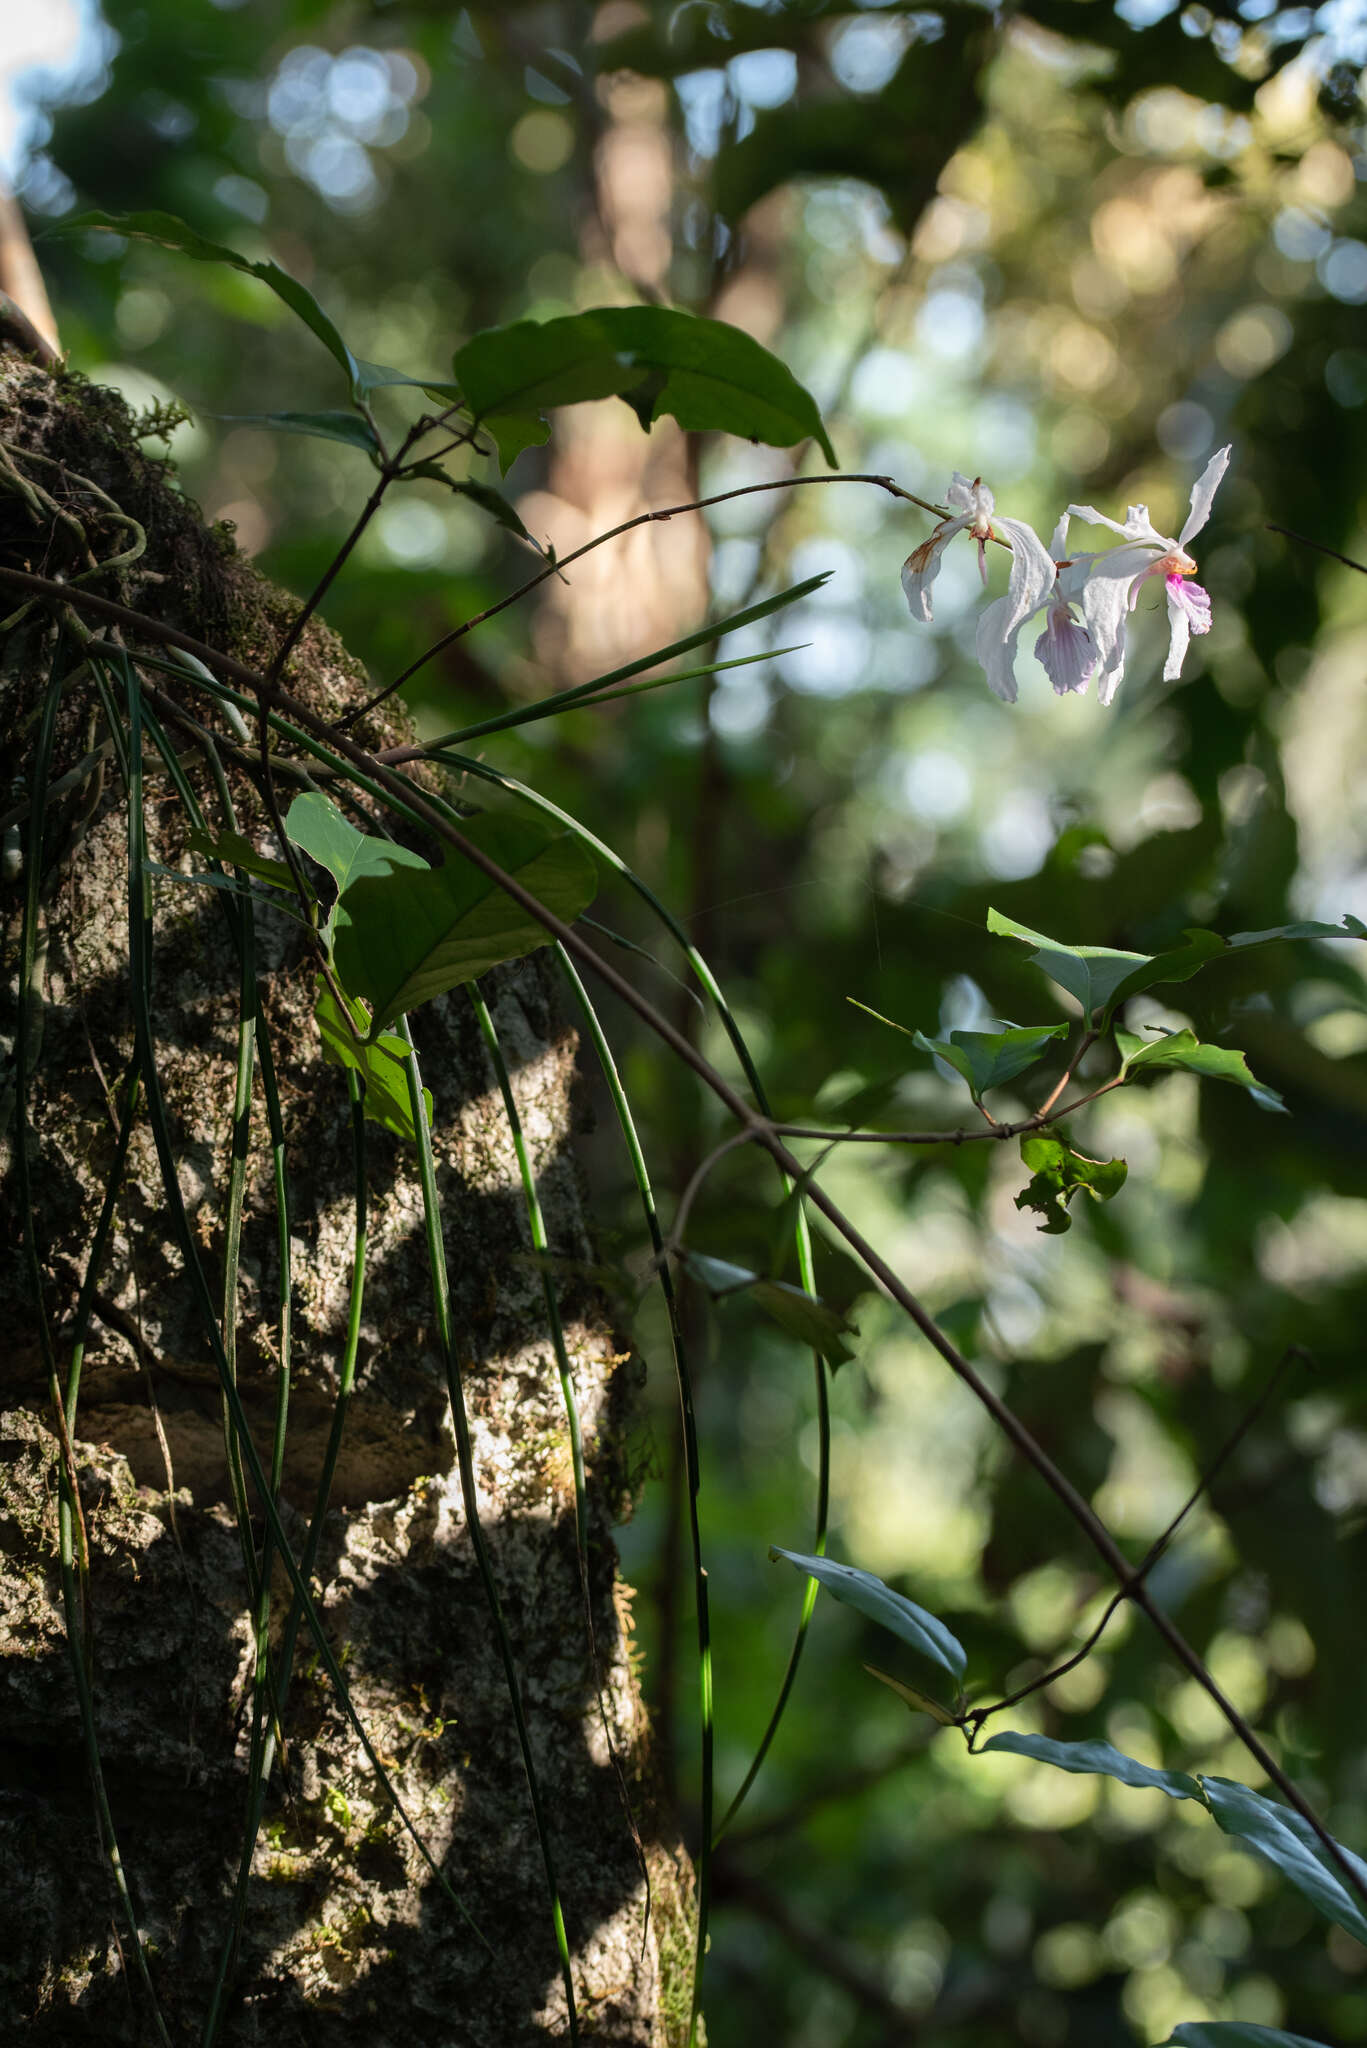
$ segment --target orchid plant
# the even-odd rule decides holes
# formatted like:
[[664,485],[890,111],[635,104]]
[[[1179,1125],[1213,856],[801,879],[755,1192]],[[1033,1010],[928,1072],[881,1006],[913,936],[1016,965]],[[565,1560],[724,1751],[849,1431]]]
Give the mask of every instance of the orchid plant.
[[[1016,701],[1015,655],[1021,628],[1043,610],[1047,621],[1033,648],[1057,694],[1083,693],[1096,676],[1099,703],[1109,705],[1123,679],[1127,621],[1147,580],[1163,576],[1170,631],[1164,680],[1177,679],[1192,636],[1210,631],[1212,611],[1209,593],[1193,580],[1197,566],[1186,545],[1205,526],[1233,450],[1227,444],[1213,457],[1192,489],[1188,516],[1175,540],[1156,531],[1145,505],[1131,505],[1123,525],[1090,506],[1070,505],[1060,519],[1048,550],[1028,523],[997,515],[992,489],[955,471],[945,498],[950,511],[903,566],[902,583],[913,618],[924,623],[932,620],[931,590],[945,545],[961,530],[977,541],[980,573],[987,583],[987,542],[995,540],[1009,546],[1012,558],[1007,593],[984,609],[976,632],[976,652],[991,688],[1004,702]],[[1109,528],[1124,544],[1100,551],[1068,554],[1068,530],[1071,517]]]

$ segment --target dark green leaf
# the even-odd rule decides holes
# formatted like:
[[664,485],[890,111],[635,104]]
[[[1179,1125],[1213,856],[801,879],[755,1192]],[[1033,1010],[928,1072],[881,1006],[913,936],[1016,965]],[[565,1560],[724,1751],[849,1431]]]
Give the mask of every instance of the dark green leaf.
[[446,407],[463,402],[463,394],[459,386],[454,383],[412,376],[389,367],[357,358],[357,389],[364,394],[378,388],[405,387],[419,389]]
[[918,1030],[913,1036],[920,1049],[942,1057],[963,1076],[975,1101],[989,1088],[1003,1085],[1037,1063],[1050,1042],[1067,1035],[1067,1024],[1043,1027],[1006,1026],[995,1034],[953,1029],[948,1041],[931,1040]]
[[263,414],[213,414],[214,418],[230,424],[250,426],[323,438],[354,447],[373,457],[380,455],[380,442],[370,423],[358,413],[337,410],[318,412],[282,412]]
[[863,1668],[900,1697],[909,1708],[916,1712],[924,1713],[943,1726],[958,1725],[958,1717],[930,1696],[908,1685],[875,1667],[865,1664]]
[[816,1300],[786,1282],[772,1280],[730,1262],[688,1250],[681,1254],[681,1263],[715,1300],[745,1292],[768,1318],[835,1366],[849,1362],[855,1355],[845,1340],[846,1334],[857,1334],[847,1318],[821,1300]]
[[1171,1798],[1201,1801],[1201,1790],[1197,1779],[1185,1773],[1157,1770],[1124,1755],[1103,1739],[1067,1743],[1038,1735],[1004,1732],[983,1743],[979,1753],[1000,1752],[1021,1755],[1076,1774],[1103,1775],[1131,1788],[1160,1790]]
[[1257,1082],[1247,1067],[1245,1056],[1241,1051],[1200,1043],[1189,1029],[1181,1029],[1147,1043],[1129,1032],[1117,1030],[1115,1036],[1126,1074],[1141,1068],[1164,1066],[1182,1068],[1207,1077],[1228,1081],[1245,1088],[1262,1109],[1285,1112],[1285,1103],[1277,1092]]
[[304,321],[346,373],[353,397],[363,390],[360,365],[329,318],[304,286],[273,262],[251,262],[231,248],[206,240],[175,216],[161,211],[145,211],[127,215],[91,211],[61,222],[53,232],[109,231],[131,239],[143,240],[205,262],[221,263],[263,282]]
[[1341,924],[1336,925],[1315,921],[1304,921],[1268,929],[1235,934],[1227,942],[1231,948],[1244,948],[1278,940],[1363,938],[1367,937],[1367,925],[1353,914],[1345,914]]
[[780,447],[814,436],[832,467],[837,463],[814,401],[780,361],[738,327],[655,305],[598,309],[545,322],[524,321],[477,334],[455,354],[455,368],[475,417],[495,435],[505,470],[517,453],[548,438],[540,413],[549,408],[612,396],[637,400],[646,425],[668,413],[689,431],[722,431]]
[[1175,2028],[1162,2048],[1324,2048],[1324,2044],[1315,2042],[1303,2036],[1243,2021],[1182,2023]]
[[773,1560],[783,1559],[819,1581],[834,1597],[890,1630],[894,1635],[961,1682],[967,1661],[964,1648],[942,1622],[873,1575],[823,1557],[797,1553],[772,1545],[768,1553]]
[[[1323,1914],[1367,1945],[1367,1916],[1357,1896],[1350,1891],[1309,1824],[1292,1809],[1272,1801],[1237,1782],[1203,1776],[1202,1787],[1209,1807],[1222,1831],[1250,1845],[1268,1860]],[[1367,1882],[1367,1862],[1345,1850],[1349,1865]]]
[[[372,1043],[359,1044],[344,1022],[341,1011],[325,982],[320,979],[314,1015],[321,1034],[324,1057],[332,1064],[353,1069],[362,1077],[364,1115],[409,1142],[416,1139],[405,1062],[408,1046],[397,1034],[386,1034]],[[362,1005],[350,1005],[357,1029],[364,1037],[370,1021]],[[431,1090],[423,1090],[429,1126],[434,1108]]]
[[198,828],[193,828],[188,835],[188,844],[192,850],[250,874],[262,880],[295,893],[294,877],[287,864],[259,853],[251,843],[236,831],[224,830],[214,837]]
[[[522,956],[551,942],[546,928],[454,849],[439,870],[419,870],[409,865],[382,873],[357,873],[338,900],[335,941],[336,968],[349,994],[364,998],[372,1007],[377,1032],[403,1013],[505,961]],[[575,838],[520,819],[485,815],[462,822],[462,832],[555,915],[569,922],[591,903],[598,882],[595,864]]]
[[1021,1138],[1021,1151],[1024,1164],[1032,1170],[1033,1178],[1015,1200],[1015,1207],[1033,1209],[1046,1219],[1038,1227],[1047,1234],[1062,1234],[1071,1226],[1068,1204],[1080,1189],[1101,1202],[1111,1200],[1124,1183],[1128,1168],[1124,1158],[1097,1162],[1073,1150],[1066,1141],[1048,1131]]
[[1092,946],[1071,946],[1031,930],[992,908],[988,910],[987,927],[990,932],[1020,939],[1036,947],[1032,962],[1077,999],[1089,1019],[1105,1020],[1118,1003],[1145,988],[1164,982],[1186,980],[1209,958],[1225,949],[1225,942],[1216,934],[1196,930],[1188,931],[1184,945],[1154,956]]

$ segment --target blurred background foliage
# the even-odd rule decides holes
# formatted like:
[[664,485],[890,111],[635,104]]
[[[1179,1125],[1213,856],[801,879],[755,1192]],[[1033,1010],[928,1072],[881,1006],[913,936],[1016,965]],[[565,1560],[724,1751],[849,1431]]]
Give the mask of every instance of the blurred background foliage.
[[[370,486],[358,453],[272,434],[232,416],[345,402],[314,340],[255,282],[105,237],[42,240],[75,207],[160,208],[304,278],[362,356],[437,375],[478,327],[647,297],[721,315],[770,344],[815,391],[846,469],[885,473],[934,500],[958,466],[1046,535],[1070,498],[1179,527],[1193,475],[1226,439],[1235,462],[1197,551],[1216,615],[1177,683],[1160,682],[1163,635],[1146,599],[1118,703],[1056,698],[1027,654],[1017,706],[991,698],[971,657],[977,575],[968,547],[947,554],[933,630],[908,623],[897,570],[929,523],[875,489],[850,483],[755,497],[636,531],[426,666],[408,694],[432,733],[613,667],[756,595],[825,569],[824,588],[721,650],[803,646],[762,664],[496,737],[487,756],[578,812],[683,915],[747,1024],[775,1102],[805,1116],[879,1083],[888,1125],[968,1121],[968,1101],[849,996],[913,1028],[1058,1020],[1066,1000],[983,922],[987,905],[1069,940],[1154,950],[1194,923],[1229,932],[1367,909],[1367,590],[1359,574],[1270,527],[1364,558],[1367,239],[1360,8],[1051,0],[1020,9],[786,0],[564,0],[458,8],[417,0],[103,0],[73,80],[27,83],[38,112],[20,185],[72,362],[147,408],[175,397],[194,415],[169,438],[185,487],[274,577],[303,592],[321,571]],[[1287,1345],[1305,1348],[1154,1579],[1183,1628],[1347,1842],[1367,1845],[1361,1622],[1367,1441],[1360,1349],[1367,1308],[1367,1014],[1357,948],[1306,943],[1234,956],[1127,1016],[1242,1047],[1292,1115],[1174,1072],[1105,1100],[1076,1124],[1083,1150],[1129,1159],[1128,1187],[1056,1238],[1012,1205],[1024,1175],[1006,1147],[834,1153],[827,1182],[1138,1555],[1258,1397]],[[865,1658],[916,1680],[878,1629],[823,1601],[784,1730],[721,1856],[706,2011],[712,2044],[1156,2044],[1179,2019],[1241,2018],[1342,2042],[1367,2031],[1367,1956],[1190,1807],[1011,1758],[976,1759],[864,1674]],[[822,1283],[860,1322],[858,1357],[834,1378],[833,1553],[888,1577],[962,1635],[982,1697],[1019,1685],[1079,1640],[1107,1590],[1080,1538],[921,1341],[823,1247]],[[812,1361],[738,1303],[698,1303],[705,1530],[715,1613],[721,1802],[738,1784],[771,1708],[801,1594],[767,1544],[810,1549],[816,1447]],[[324,610],[382,680],[535,566],[470,503],[422,484],[388,503]],[[522,455],[506,483],[530,529],[562,552],[635,512],[792,471],[788,453],[689,440],[610,401],[560,416],[550,447]],[[636,1331],[649,1367],[638,1515],[621,1534],[668,1777],[687,1827],[696,1805],[694,1698],[674,1405],[657,1306],[646,1297]],[[1122,1613],[1093,1658],[1009,1723],[1258,1782],[1202,1695]],[[617,1016],[611,1018],[662,1186],[676,1193],[720,1129],[710,1104]],[[734,1153],[708,1178],[690,1233],[707,1250],[783,1271],[777,1187]],[[634,898],[607,890],[599,914],[663,964],[635,963],[648,993],[727,1061]],[[616,1137],[602,1117],[588,1155],[605,1253],[629,1261],[641,1244]]]

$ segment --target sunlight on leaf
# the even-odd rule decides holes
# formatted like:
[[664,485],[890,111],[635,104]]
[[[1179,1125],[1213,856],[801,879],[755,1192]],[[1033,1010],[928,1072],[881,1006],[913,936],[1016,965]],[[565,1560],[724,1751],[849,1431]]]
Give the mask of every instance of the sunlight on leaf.
[[783,1559],[819,1581],[833,1596],[883,1626],[960,1682],[966,1667],[966,1653],[957,1638],[937,1618],[892,1589],[874,1575],[826,1558],[798,1553],[776,1546],[770,1546],[769,1557],[776,1561]]

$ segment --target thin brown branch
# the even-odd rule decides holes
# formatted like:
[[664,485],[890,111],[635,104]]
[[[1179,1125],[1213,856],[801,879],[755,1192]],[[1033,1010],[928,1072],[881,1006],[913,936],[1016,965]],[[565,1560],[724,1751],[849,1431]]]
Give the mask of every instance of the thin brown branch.
[[942,519],[947,516],[945,510],[906,491],[890,477],[867,474],[841,473],[781,478],[738,488],[637,515],[598,535],[565,556],[549,560],[546,566],[511,592],[462,623],[431,646],[382,691],[338,721],[335,730],[342,731],[398,691],[416,673],[450,645],[524,597],[540,585],[598,547],[644,524],[661,522],[748,495],[809,486],[838,483],[869,483]]

